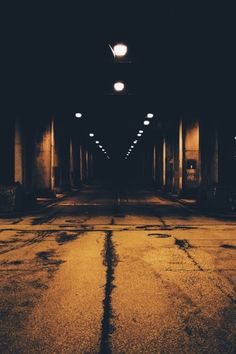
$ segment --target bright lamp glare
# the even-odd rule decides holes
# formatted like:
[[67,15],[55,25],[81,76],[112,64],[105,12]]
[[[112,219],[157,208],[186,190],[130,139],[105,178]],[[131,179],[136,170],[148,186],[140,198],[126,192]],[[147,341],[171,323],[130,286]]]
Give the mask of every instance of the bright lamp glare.
[[143,130],[139,130],[139,133],[142,134],[143,132]]
[[98,147],[102,149],[102,145],[98,145],[100,146]]
[[99,141],[95,141],[96,144],[99,144]]
[[89,135],[90,137],[94,137],[94,133],[90,133]]
[[132,142],[135,144],[137,144],[138,141],[136,140]]
[[136,135],[139,137],[141,137],[143,135],[139,133],[139,134]]
[[114,87],[115,91],[119,92],[123,91],[125,86],[123,82],[116,82],[114,85]]
[[133,147],[135,146],[131,145],[131,149],[135,148]]
[[127,46],[121,43],[119,43],[115,45],[113,49],[114,51],[115,56],[120,57],[122,57],[126,55],[128,48],[127,50]]
[[147,116],[147,118],[150,118],[148,119],[153,118],[154,114],[153,116],[153,113],[148,113]]
[[75,117],[77,118],[81,118],[82,116],[82,114],[80,113],[75,113]]
[[150,124],[151,123],[147,120],[146,120],[142,123],[146,126]]

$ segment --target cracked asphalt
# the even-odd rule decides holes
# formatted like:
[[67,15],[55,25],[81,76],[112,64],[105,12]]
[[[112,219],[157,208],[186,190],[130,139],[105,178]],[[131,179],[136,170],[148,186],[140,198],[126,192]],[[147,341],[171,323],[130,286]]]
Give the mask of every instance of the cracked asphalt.
[[96,185],[84,187],[80,192],[41,209],[37,212],[18,217],[1,217],[0,222],[0,353],[71,353],[159,353],[164,354],[193,353],[236,353],[236,217],[205,215],[195,209],[157,195],[147,190],[133,190],[117,192]]

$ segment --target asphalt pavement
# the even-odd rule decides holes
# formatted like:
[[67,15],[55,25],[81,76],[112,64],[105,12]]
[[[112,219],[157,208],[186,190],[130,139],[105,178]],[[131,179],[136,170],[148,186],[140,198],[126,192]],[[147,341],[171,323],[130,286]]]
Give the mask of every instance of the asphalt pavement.
[[1,217],[0,222],[0,353],[41,353],[46,354],[59,353],[135,353],[159,354],[236,353],[236,217],[208,216],[190,205],[185,205],[148,190],[134,189],[117,191],[97,185],[85,187],[78,192],[41,207],[37,212]]

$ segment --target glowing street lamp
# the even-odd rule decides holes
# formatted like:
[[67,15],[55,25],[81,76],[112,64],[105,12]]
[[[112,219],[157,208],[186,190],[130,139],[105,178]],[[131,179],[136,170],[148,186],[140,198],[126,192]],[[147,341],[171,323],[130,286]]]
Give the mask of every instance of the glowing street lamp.
[[147,126],[151,123],[147,120],[144,120],[143,124],[146,126]]
[[128,49],[126,45],[121,43],[119,43],[115,45],[113,49],[114,55],[118,57],[124,57],[127,53]]
[[94,137],[94,133],[89,133],[90,138],[91,137]]
[[143,132],[143,130],[139,130],[139,133],[142,134]]
[[147,115],[147,119],[148,118],[150,119],[154,117],[154,114],[152,113],[148,113]]
[[75,117],[77,118],[81,118],[82,116],[82,114],[80,113],[75,113]]
[[120,92],[124,90],[125,86],[123,82],[119,81],[115,83],[114,86],[115,91]]

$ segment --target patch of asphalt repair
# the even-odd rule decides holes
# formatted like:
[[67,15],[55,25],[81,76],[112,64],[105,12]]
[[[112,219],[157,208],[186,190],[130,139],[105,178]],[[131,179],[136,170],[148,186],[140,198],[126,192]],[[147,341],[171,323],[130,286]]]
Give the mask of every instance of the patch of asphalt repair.
[[168,238],[172,236],[168,234],[153,233],[151,233],[147,235],[150,236],[158,238]]
[[60,232],[60,233],[56,238],[57,243],[60,245],[64,244],[66,242],[73,241],[77,239],[78,237],[82,235],[82,231],[81,233],[72,233],[64,232]]
[[222,244],[224,245],[219,246],[226,249],[229,249],[236,250],[236,246],[234,245],[226,244]]
[[56,217],[57,211],[54,211],[49,214],[44,216],[43,216],[34,219],[31,224],[34,225],[39,225],[47,223],[51,223]]
[[113,283],[114,279],[114,271],[116,266],[118,262],[118,257],[116,254],[115,249],[112,238],[112,231],[107,231],[105,234],[105,240],[103,254],[103,259],[104,257],[103,263],[106,267],[106,275],[105,294],[103,302],[103,318],[101,322],[102,326],[101,340],[99,354],[111,354],[110,339],[110,334],[114,331],[114,327],[111,324],[111,320],[113,316],[111,301],[111,297],[114,287]]

